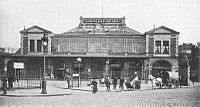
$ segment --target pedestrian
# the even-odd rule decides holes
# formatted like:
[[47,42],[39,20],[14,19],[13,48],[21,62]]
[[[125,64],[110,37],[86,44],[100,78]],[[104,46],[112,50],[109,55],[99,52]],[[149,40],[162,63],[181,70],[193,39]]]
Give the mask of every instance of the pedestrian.
[[117,82],[117,77],[114,77],[113,80],[112,84],[113,82],[113,90],[116,90]]
[[107,89],[107,91],[110,91],[110,77],[108,76],[105,77],[105,82]]
[[87,85],[92,87],[92,93],[94,94],[98,91],[97,84],[97,83],[93,78],[92,81],[90,84]]
[[66,74],[65,79],[67,80],[68,88],[72,88],[70,86],[71,77],[70,74]]
[[3,94],[7,94],[7,79],[5,75],[3,75],[2,79],[1,79],[3,83],[2,82],[2,86]]
[[124,77],[122,75],[120,78],[120,83],[119,88],[122,90],[124,90],[123,83],[124,85]]
[[11,90],[14,91],[13,84],[14,80],[14,76],[13,75],[9,75],[8,79],[8,83],[9,89],[7,90]]

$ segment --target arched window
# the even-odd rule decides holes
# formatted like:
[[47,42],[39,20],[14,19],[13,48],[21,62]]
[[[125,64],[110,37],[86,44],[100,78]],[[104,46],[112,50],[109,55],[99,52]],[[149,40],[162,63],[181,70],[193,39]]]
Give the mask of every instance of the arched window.
[[156,77],[160,77],[161,73],[160,75],[161,71],[171,71],[171,64],[166,61],[158,61],[154,63],[152,67],[152,75]]
[[129,65],[129,77],[134,75],[135,73],[136,71],[138,75],[138,76],[142,77],[142,64],[138,61],[131,61]]

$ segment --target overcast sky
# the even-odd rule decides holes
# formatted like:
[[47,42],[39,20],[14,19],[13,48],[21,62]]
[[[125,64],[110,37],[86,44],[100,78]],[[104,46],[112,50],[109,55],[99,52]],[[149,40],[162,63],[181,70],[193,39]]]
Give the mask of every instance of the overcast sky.
[[[36,25],[51,31],[56,34],[65,32],[73,28],[78,26],[80,16],[87,17],[102,17],[102,0],[0,0],[0,42],[1,46],[17,48],[21,47],[20,46],[20,35],[19,31],[23,30],[24,26],[27,28]],[[131,28],[140,32],[143,33],[152,29],[154,25],[157,27],[163,25],[179,32],[180,32],[179,39],[179,44],[186,43],[190,43],[190,42],[195,44],[200,41],[199,37],[200,25],[200,0],[103,0],[103,17],[126,17],[126,25]]]

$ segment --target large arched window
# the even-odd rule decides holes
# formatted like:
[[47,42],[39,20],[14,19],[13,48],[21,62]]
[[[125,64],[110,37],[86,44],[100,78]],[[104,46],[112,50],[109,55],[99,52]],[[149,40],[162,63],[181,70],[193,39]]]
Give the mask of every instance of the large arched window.
[[160,77],[160,72],[163,71],[171,71],[171,64],[166,61],[158,61],[154,63],[152,67],[152,75],[156,77]]
[[142,64],[138,61],[131,61],[129,64],[129,77],[134,75],[135,73],[136,72],[138,73],[136,74],[140,77],[142,77]]

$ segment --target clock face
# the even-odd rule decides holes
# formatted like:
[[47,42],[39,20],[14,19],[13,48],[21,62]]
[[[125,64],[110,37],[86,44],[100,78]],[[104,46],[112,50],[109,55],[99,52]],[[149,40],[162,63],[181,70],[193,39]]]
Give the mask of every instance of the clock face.
[[97,24],[96,27],[97,30],[100,30],[101,29],[101,25],[99,24]]

